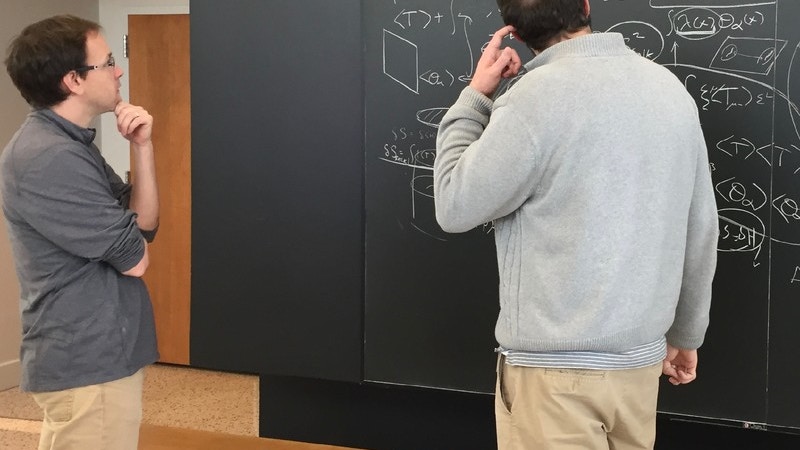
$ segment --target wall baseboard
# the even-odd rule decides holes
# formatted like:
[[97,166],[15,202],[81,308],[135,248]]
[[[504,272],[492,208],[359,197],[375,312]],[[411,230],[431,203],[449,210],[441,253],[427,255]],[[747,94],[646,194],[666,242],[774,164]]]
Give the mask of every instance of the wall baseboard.
[[2,362],[0,362],[0,390],[5,390],[19,385],[21,370],[20,362],[19,359]]

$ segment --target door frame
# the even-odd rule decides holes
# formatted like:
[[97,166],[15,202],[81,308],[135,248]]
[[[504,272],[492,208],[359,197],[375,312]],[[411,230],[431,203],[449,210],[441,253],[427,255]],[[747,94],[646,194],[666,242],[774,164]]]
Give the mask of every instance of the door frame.
[[[171,5],[156,6],[140,5],[144,0],[121,0],[122,4],[102,0],[98,3],[100,8],[99,21],[103,29],[103,33],[116,59],[117,65],[125,72],[121,79],[120,93],[123,99],[128,100],[130,92],[129,83],[127,76],[129,68],[128,59],[123,57],[123,49],[122,36],[128,34],[128,15],[137,15],[190,14],[189,0],[160,0],[164,3],[169,2],[175,3]],[[116,122],[113,114],[103,114],[98,125],[99,131],[99,146],[105,158],[118,175],[124,178],[126,173],[130,170],[129,142],[120,136],[116,128]]]

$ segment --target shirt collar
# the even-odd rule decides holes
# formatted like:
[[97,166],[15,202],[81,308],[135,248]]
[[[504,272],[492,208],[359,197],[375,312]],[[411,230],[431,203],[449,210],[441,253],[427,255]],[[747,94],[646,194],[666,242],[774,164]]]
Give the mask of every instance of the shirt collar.
[[610,32],[603,33],[593,33],[576,37],[560,42],[549,47],[543,51],[526,64],[525,68],[529,71],[559,59],[577,56],[616,56],[633,53],[626,45],[623,37],[620,33]]
[[44,108],[42,109],[38,109],[31,112],[31,116],[41,118],[54,124],[64,131],[69,136],[73,139],[87,146],[90,146],[95,138],[96,134],[96,128],[83,128],[64,118],[50,109]]

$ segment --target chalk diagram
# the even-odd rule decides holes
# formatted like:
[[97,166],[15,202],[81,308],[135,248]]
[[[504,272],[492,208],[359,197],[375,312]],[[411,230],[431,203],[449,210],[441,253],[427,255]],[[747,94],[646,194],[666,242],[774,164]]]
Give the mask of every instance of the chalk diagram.
[[[800,180],[796,178],[800,173],[800,111],[792,96],[792,86],[800,80],[800,43],[789,56],[787,40],[771,37],[747,37],[762,35],[774,36],[775,29],[762,29],[770,23],[768,13],[774,15],[776,1],[710,0],[650,0],[651,8],[662,8],[670,27],[664,34],[651,23],[632,21],[622,22],[609,27],[608,31],[620,32],[634,51],[669,68],[681,79],[696,101],[701,115],[714,112],[725,127],[724,115],[763,109],[763,114],[775,114],[775,127],[787,122],[794,133],[756,137],[734,126],[720,139],[712,138],[706,133],[719,211],[720,229],[719,252],[751,253],[753,267],[758,267],[768,256],[764,243],[800,248]],[[683,62],[682,46],[694,49],[693,61],[697,61],[697,41],[720,42],[714,54],[708,54],[706,64]],[[771,174],[771,179],[791,180],[783,183],[765,183],[749,176],[754,171]],[[744,165],[751,169],[743,173],[726,173],[720,166],[728,164]],[[789,69],[786,75],[775,73],[777,60],[789,57]],[[800,264],[785,275],[791,284],[800,283]],[[777,79],[787,82],[785,92],[779,89]]]
[[[485,11],[467,13],[459,8],[460,1],[449,0],[449,9],[442,11],[435,10],[433,5],[415,9],[399,7],[392,21],[381,29],[381,74],[401,88],[401,92],[422,104],[426,102],[433,104],[415,111],[400,124],[386,133],[379,158],[382,162],[410,170],[409,193],[411,200],[410,225],[420,232],[436,240],[445,241],[452,236],[442,231],[436,223],[433,196],[433,164],[436,155],[435,140],[440,121],[458,94],[471,80],[476,63],[491,35],[482,30],[494,30],[502,26],[497,9],[487,6]],[[481,227],[482,231],[491,232],[491,223]],[[505,83],[498,92],[507,90],[511,83]],[[473,10],[476,2],[463,2]],[[449,53],[446,58],[438,57],[444,50]]]
[[[707,135],[718,202],[721,234],[718,251],[749,254],[755,268],[768,258],[765,243],[800,248],[800,183],[794,182],[773,185],[751,177],[747,170],[725,172],[725,165],[714,161],[729,160],[740,166],[747,165],[783,178],[800,176],[800,111],[792,96],[794,83],[800,80],[800,44],[774,38],[775,10],[776,1],[734,0],[649,0],[649,9],[662,13],[657,24],[639,20],[621,21],[599,31],[619,32],[634,51],[671,69],[683,82],[696,101],[701,114],[716,114],[724,128],[726,114],[774,114],[783,117],[790,131],[781,137],[763,136],[733,126],[721,135]],[[449,12],[397,7],[397,15],[381,29],[381,74],[408,95],[429,104],[408,113],[408,118],[391,130],[385,130],[379,162],[410,170],[409,185],[412,226],[434,239],[448,240],[434,221],[432,169],[435,158],[435,139],[440,121],[457,94],[469,81],[483,45],[492,37],[484,30],[495,30],[500,22],[497,10],[469,14],[459,11],[456,0],[451,0]],[[423,33],[446,27],[450,41],[445,44],[458,62],[444,68],[431,63],[431,40]],[[798,260],[798,273],[788,274],[793,283],[800,283],[800,264]],[[784,71],[789,60],[788,73],[775,73],[778,60],[784,61],[780,69]],[[513,79],[497,92],[502,95],[513,83]],[[518,53],[525,58],[525,48]],[[406,33],[413,27],[417,33]],[[436,97],[435,92],[447,93]]]

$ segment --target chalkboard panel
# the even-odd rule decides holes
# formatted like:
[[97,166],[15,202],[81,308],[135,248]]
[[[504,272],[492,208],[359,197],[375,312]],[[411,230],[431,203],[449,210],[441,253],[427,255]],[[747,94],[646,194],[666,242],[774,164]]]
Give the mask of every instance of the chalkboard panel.
[[[492,393],[498,280],[491,223],[459,236],[443,233],[435,222],[430,181],[438,120],[469,80],[482,47],[501,23],[493,0],[231,1],[192,1],[193,162],[193,259],[192,364],[214,368],[340,380],[409,385]],[[591,0],[594,30],[621,32],[635,51],[671,69],[697,101],[707,142],[719,209],[721,234],[711,324],[701,355],[699,380],[685,387],[662,386],[661,411],[694,418],[746,422],[761,426],[800,428],[800,365],[794,343],[800,342],[800,182],[800,115],[795,98],[800,90],[800,4],[793,0]]]
[[[769,236],[770,214],[769,200],[772,176],[773,109],[780,100],[773,94],[775,57],[768,52],[775,47],[775,5],[732,7],[738,2],[726,2],[729,7],[721,9],[697,6],[714,2],[670,2],[663,0],[648,3],[636,1],[594,2],[593,17],[595,31],[615,31],[623,33],[630,47],[646,57],[667,66],[685,85],[697,102],[707,143],[720,216],[719,260],[714,284],[711,323],[701,355],[698,379],[690,385],[675,388],[663,383],[660,407],[665,411],[709,417],[733,418],[761,423],[766,422],[770,248]],[[764,55],[761,60],[752,58],[750,54]]]
[[770,319],[768,423],[784,426],[800,427],[800,361],[798,347],[800,340],[800,260],[800,215],[797,210],[800,203],[800,112],[797,108],[800,98],[800,30],[797,25],[800,15],[800,3],[789,0],[781,0],[776,6],[778,21],[777,35],[780,42],[787,42],[777,64],[775,74],[776,98],[782,98],[775,106],[775,144],[772,161],[773,180],[770,199],[772,245],[770,250],[772,264],[769,295]]
[[446,109],[470,79],[482,47],[502,22],[492,1],[367,1],[363,3],[365,44],[366,174],[366,269],[365,374],[366,380],[484,392],[493,386],[494,343],[494,321],[499,308],[497,293],[498,280],[491,223],[463,235],[445,234],[436,223],[433,204],[432,169],[438,123]]
[[192,294],[191,363],[196,366],[255,373],[302,376],[358,382],[362,376],[363,157],[360,1],[292,0],[193,0],[191,5],[192,121]]
[[[793,344],[800,341],[800,329],[795,324],[800,314],[800,182],[800,113],[791,94],[800,93],[799,6],[791,0],[768,1],[736,0],[595,0],[591,2],[594,31],[621,32],[632,49],[672,70],[697,102],[707,143],[719,210],[721,232],[710,327],[701,355],[698,381],[683,387],[662,386],[660,410],[674,414],[800,428],[800,390],[795,385],[800,367]],[[370,381],[428,386],[482,392],[493,392],[493,326],[497,311],[497,276],[490,224],[463,235],[446,235],[435,225],[430,186],[436,122],[467,83],[482,46],[502,23],[493,0],[410,1],[364,2],[366,143],[366,267],[365,378]]]

